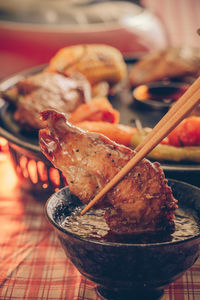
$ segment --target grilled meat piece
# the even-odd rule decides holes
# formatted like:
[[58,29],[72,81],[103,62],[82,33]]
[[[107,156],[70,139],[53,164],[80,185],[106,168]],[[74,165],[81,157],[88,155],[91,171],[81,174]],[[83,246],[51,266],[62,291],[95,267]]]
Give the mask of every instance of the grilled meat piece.
[[82,74],[75,74],[70,78],[54,73],[42,72],[35,75],[30,76],[23,79],[18,82],[16,87],[17,89],[17,96],[18,100],[16,104],[17,109],[14,115],[14,119],[24,127],[28,128],[39,129],[44,127],[44,122],[41,121],[40,116],[40,112],[46,109],[55,109],[66,113],[70,113],[76,109],[79,105],[85,102],[89,102],[91,98],[91,87],[89,83]]
[[187,75],[197,77],[199,73],[200,61],[200,54],[199,49],[186,47],[179,48],[169,48],[157,51],[149,54],[145,56],[132,67],[130,71],[130,84],[133,86],[137,86],[137,85],[155,81],[172,78],[178,77],[189,76]]
[[[42,112],[42,118],[49,124],[47,129],[40,130],[39,135],[40,146],[42,151],[55,167],[61,170],[66,179],[72,193],[76,195],[84,203],[88,203],[135,154],[135,152],[124,146],[116,144],[101,134],[88,132],[84,131],[79,128],[72,125],[66,120],[65,115],[51,110]],[[174,227],[174,211],[177,206],[170,187],[168,185],[163,172],[158,163],[152,163],[144,158],[114,187],[109,191],[99,203],[100,207],[104,206],[108,208],[105,214],[106,221],[113,232],[120,234],[154,233],[158,231],[166,230],[173,231]]]
[[119,50],[111,46],[102,44],[82,44],[80,45],[76,45],[65,47],[59,50],[51,59],[46,69],[46,71],[63,73],[67,76],[71,76],[74,72],[78,72],[84,75],[92,85],[97,84],[101,82],[107,82],[111,86],[117,84],[126,79],[127,75],[127,68],[124,60],[122,55]]

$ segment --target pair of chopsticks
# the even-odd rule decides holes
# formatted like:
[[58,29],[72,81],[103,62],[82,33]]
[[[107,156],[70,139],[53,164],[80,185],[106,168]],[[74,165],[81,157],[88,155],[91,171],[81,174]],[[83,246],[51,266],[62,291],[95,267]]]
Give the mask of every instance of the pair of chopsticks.
[[140,145],[135,148],[136,154],[108,183],[88,204],[81,212],[81,215],[83,215],[101,198],[115,185],[140,161],[172,131],[191,111],[200,100],[200,76],[176,102],[157,124],[147,136]]

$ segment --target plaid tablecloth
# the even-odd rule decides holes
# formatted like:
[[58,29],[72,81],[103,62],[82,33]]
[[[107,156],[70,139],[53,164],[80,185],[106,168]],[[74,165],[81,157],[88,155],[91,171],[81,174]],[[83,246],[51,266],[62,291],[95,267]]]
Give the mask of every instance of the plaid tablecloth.
[[[100,300],[102,298],[96,294],[96,288],[95,284],[83,277],[66,257],[53,231],[45,217],[44,212],[44,199],[39,199],[32,196],[18,185],[18,181],[13,172],[9,159],[4,155],[0,155],[0,300],[14,299],[18,300],[25,299],[29,300],[33,299],[42,300]],[[200,300],[200,260],[198,260],[193,267],[184,274],[180,279],[168,286],[162,299],[165,300],[189,300],[187,299]]]

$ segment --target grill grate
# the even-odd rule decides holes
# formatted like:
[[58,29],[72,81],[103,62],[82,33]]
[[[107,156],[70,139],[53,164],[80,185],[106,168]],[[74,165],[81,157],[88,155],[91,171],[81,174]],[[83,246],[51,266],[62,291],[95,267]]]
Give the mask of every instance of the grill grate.
[[20,151],[19,147],[16,148],[14,144],[9,143],[9,149],[10,153],[14,166],[16,172],[20,180],[23,184],[23,188],[27,189],[35,193],[39,193],[44,192],[50,194],[54,193],[54,192],[63,187],[67,184],[65,179],[60,171],[53,167],[50,163],[48,165],[38,157],[32,153]]

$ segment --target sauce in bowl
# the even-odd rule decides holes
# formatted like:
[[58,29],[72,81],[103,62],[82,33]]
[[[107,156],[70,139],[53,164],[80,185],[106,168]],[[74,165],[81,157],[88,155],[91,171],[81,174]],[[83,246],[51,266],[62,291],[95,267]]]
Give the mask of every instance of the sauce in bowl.
[[152,108],[155,109],[159,109],[168,108],[176,101],[182,96],[189,86],[188,84],[182,83],[156,82],[158,83],[154,83],[143,85],[141,85],[137,87],[133,90],[133,95],[134,99],[136,102]]
[[105,209],[92,209],[88,211],[85,215],[81,216],[80,213],[84,206],[80,206],[75,208],[71,214],[65,218],[61,225],[66,230],[81,237],[86,238],[97,240],[103,242],[135,243],[139,244],[148,243],[157,243],[173,241],[175,242],[178,241],[193,237],[195,235],[200,234],[200,227],[198,217],[193,209],[185,208],[181,207],[176,210],[175,217],[175,232],[171,234],[161,232],[157,234],[153,235],[144,235],[121,235],[115,234],[110,231],[108,226],[104,218]]

